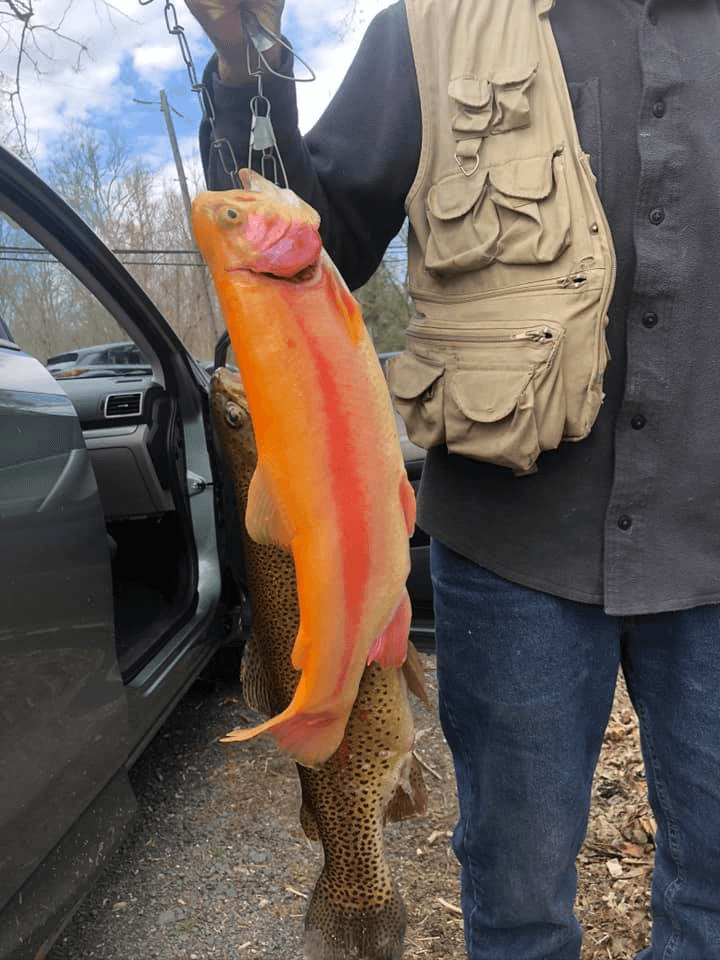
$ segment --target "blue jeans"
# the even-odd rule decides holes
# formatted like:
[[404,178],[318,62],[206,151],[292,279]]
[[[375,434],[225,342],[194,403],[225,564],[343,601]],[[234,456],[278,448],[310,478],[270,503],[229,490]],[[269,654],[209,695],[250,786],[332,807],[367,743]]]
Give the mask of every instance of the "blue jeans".
[[461,866],[465,934],[469,960],[579,960],[583,931],[572,913],[576,891],[575,861],[587,828],[592,779],[612,704],[618,668],[622,666],[632,701],[639,717],[649,797],[657,823],[655,867],[652,884],[652,943],[636,960],[718,960],[720,956],[720,607],[708,606],[675,613],[626,618],[610,617],[599,607],[561,599],[505,581],[433,541],[431,551],[436,620],[437,662],[441,720],[455,763],[460,813],[452,844]]

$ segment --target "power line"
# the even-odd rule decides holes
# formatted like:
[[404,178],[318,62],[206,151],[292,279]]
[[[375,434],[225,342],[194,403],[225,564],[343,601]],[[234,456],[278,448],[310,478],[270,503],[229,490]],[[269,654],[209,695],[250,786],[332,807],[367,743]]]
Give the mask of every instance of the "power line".
[[[204,263],[198,250],[164,249],[112,248],[112,251],[121,262],[129,266],[139,265],[164,267],[171,266],[203,267]],[[27,262],[58,263],[58,259],[42,247],[18,246],[1,245],[0,250],[0,260],[14,262]],[[138,256],[158,258],[154,260],[137,260]],[[167,257],[184,258],[171,260],[165,259],[158,259]]]
[[[182,266],[201,267],[205,265],[198,250],[168,249],[112,248],[112,252],[116,255],[121,262],[129,266],[137,265],[152,266]],[[0,250],[0,260],[15,262],[42,262],[53,263],[58,262],[54,256],[42,247],[16,246],[1,245]],[[382,264],[388,266],[405,265],[407,261],[406,257],[397,255],[384,257]],[[139,256],[148,257],[180,257],[189,259],[175,260],[138,260],[134,258]]]

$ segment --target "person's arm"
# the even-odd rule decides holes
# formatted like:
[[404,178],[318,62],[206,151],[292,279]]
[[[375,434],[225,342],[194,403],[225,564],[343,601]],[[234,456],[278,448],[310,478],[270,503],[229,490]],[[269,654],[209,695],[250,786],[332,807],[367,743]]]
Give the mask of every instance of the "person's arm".
[[[387,246],[402,225],[405,216],[404,199],[415,177],[420,150],[421,132],[419,99],[404,4],[394,4],[374,18],[339,90],[314,128],[303,139],[298,128],[295,92],[293,83],[265,74],[262,87],[271,104],[271,118],[291,188],[320,212],[323,243],[351,288],[357,288],[369,278],[378,265]],[[255,83],[232,85],[221,82],[212,59],[203,77],[214,101],[216,135],[230,140],[241,167],[247,164],[250,129],[250,100],[256,91]],[[223,170],[218,151],[211,148],[209,125],[204,121],[201,130],[201,151],[209,189],[229,189],[233,184]],[[289,54],[279,60],[278,70],[284,73],[292,67]]]

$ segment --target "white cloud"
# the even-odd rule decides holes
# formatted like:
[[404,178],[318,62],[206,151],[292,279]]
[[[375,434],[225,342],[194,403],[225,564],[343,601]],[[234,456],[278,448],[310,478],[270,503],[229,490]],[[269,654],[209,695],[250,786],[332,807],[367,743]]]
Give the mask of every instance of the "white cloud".
[[135,48],[132,53],[132,63],[141,78],[149,80],[162,82],[163,77],[170,71],[178,67],[179,53],[177,45],[144,44]]
[[[152,105],[137,107],[132,98],[156,100],[159,89],[168,88],[172,103],[185,117],[178,134],[194,144],[200,115],[199,104],[190,87],[178,40],[167,31],[164,0],[142,5],[133,0],[35,0],[37,29],[33,34],[20,73],[30,141],[37,143],[40,155],[71,120],[92,120],[93,124],[120,126],[127,136],[140,135],[149,155],[168,156],[167,138],[161,117],[153,115]],[[330,6],[326,0],[287,0],[284,19],[285,28],[295,46],[317,73],[316,82],[297,85],[302,129],[308,129],[323,110],[340,83],[370,18],[387,3],[383,0],[365,0],[361,10],[356,9],[357,0],[345,0]],[[211,49],[201,29],[181,0],[173,0],[178,23],[183,27],[199,80]],[[0,25],[11,33],[5,43],[0,33],[0,71],[10,79],[16,71],[19,24],[3,19]],[[147,147],[150,124],[154,127],[158,148]],[[184,89],[177,89],[180,75]],[[4,79],[4,88],[12,81]]]

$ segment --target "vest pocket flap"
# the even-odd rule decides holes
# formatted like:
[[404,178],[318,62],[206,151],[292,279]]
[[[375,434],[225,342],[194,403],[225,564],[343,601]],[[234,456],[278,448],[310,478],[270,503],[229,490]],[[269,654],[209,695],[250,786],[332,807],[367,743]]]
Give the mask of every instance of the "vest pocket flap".
[[529,201],[546,199],[553,189],[553,155],[535,157],[513,160],[491,168],[489,172],[490,181],[498,192],[508,197]]
[[538,68],[538,61],[524,63],[517,63],[499,68],[495,70],[490,78],[491,82],[494,87],[519,87],[525,89],[530,86],[534,78]]
[[464,106],[474,110],[480,110],[489,106],[491,98],[492,90],[489,80],[479,79],[473,76],[462,76],[451,80],[448,86],[448,93],[450,97]]
[[439,181],[431,187],[426,200],[427,208],[431,214],[441,221],[448,221],[465,216],[474,206],[482,196],[485,189],[488,174],[488,170],[482,170],[470,179],[461,173],[448,176]]
[[522,369],[503,369],[459,370],[455,371],[447,387],[457,407],[469,420],[477,422],[496,422],[509,416],[516,408],[533,375],[533,367]]
[[414,400],[424,394],[431,392],[433,385],[442,375],[445,367],[427,362],[406,351],[388,362],[387,377],[390,392],[397,398],[401,400]]

